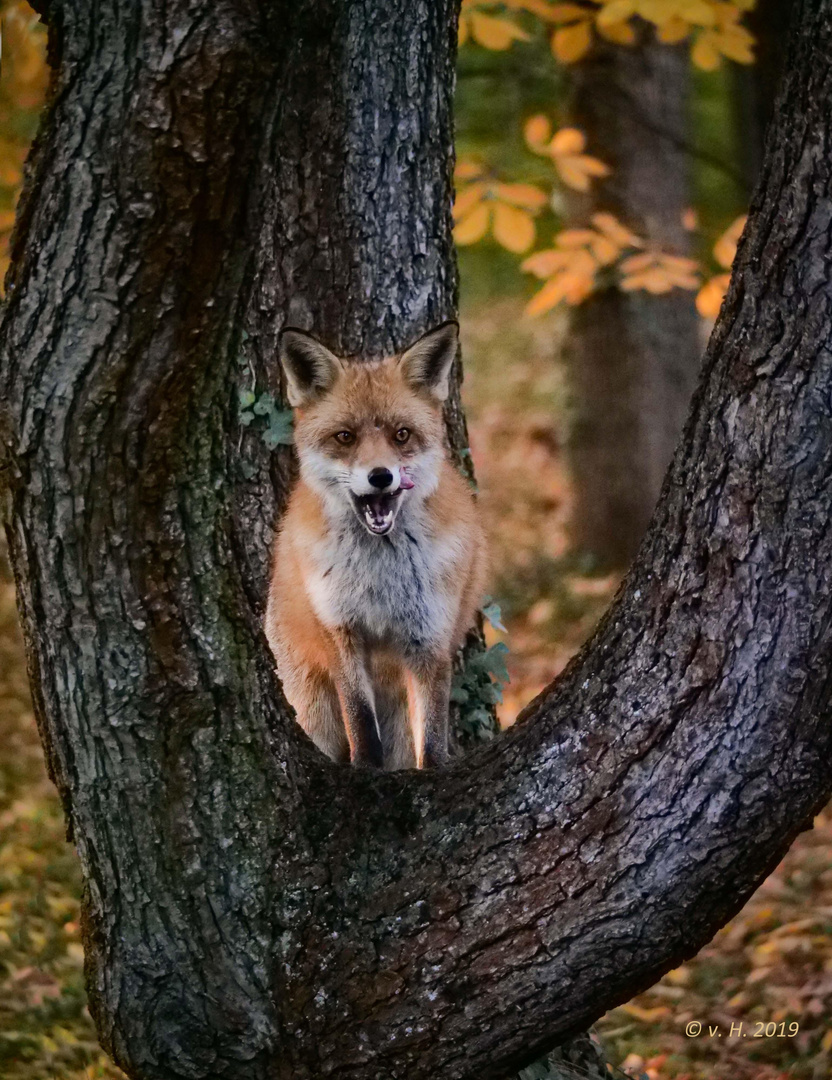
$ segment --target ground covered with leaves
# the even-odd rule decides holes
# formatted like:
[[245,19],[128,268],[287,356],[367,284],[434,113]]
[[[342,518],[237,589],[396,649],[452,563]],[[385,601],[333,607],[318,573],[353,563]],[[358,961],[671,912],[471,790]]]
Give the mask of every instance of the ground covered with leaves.
[[[804,834],[739,915],[696,958],[629,1003],[609,1013],[597,1026],[613,1062],[632,1077],[645,1075],[651,1080],[820,1080],[832,1074],[832,815],[828,811]],[[466,386],[474,458],[493,545],[493,592],[508,633],[489,628],[490,641],[507,643],[510,680],[501,714],[502,723],[511,723],[522,706],[562,667],[589,632],[617,586],[616,577],[596,573],[586,558],[569,550],[567,533],[570,499],[563,454],[569,416],[568,395],[557,357],[557,322],[523,323],[511,303],[466,320],[462,330],[470,374]],[[72,848],[66,843],[58,798],[45,772],[30,701],[11,585],[0,569],[0,1044],[0,1077],[4,1080],[75,1080],[124,1076],[100,1052],[85,1004],[79,928],[80,871]]]

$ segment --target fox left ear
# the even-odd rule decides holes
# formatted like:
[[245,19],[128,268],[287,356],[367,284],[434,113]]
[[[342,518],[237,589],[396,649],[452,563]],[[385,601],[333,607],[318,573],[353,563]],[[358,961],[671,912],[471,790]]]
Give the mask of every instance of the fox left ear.
[[331,389],[342,369],[339,359],[312,336],[296,328],[283,328],[279,338],[279,356],[286,378],[288,399],[291,406],[299,407]]
[[401,355],[400,364],[406,380],[416,389],[426,389],[438,402],[444,402],[449,393],[449,378],[452,365],[457,355],[459,329],[457,321],[448,321],[424,335]]

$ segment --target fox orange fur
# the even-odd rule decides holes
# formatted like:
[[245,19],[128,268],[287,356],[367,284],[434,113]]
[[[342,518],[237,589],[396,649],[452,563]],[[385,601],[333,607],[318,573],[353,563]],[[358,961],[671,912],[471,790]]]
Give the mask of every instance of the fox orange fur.
[[475,619],[485,575],[485,542],[472,492],[446,455],[442,409],[457,348],[458,325],[447,322],[424,336],[402,354],[377,361],[345,363],[305,332],[288,328],[281,334],[280,355],[295,416],[295,437],[301,472],[277,535],[265,627],[286,695],[307,735],[332,759],[385,768],[427,767],[445,761],[448,753],[448,710],[453,657]]

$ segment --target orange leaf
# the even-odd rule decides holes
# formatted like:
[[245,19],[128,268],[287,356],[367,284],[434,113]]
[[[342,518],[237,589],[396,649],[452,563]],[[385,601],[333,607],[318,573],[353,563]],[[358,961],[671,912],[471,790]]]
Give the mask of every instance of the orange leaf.
[[607,212],[598,212],[591,217],[592,223],[611,240],[620,247],[643,247],[643,241],[618,221],[615,216]]
[[515,40],[529,40],[529,35],[518,26],[508,20],[502,19],[476,11],[471,14],[470,19],[472,36],[479,44],[488,49],[496,51],[502,51],[508,49]]
[[586,139],[583,133],[576,128],[566,127],[557,131],[549,144],[549,152],[554,155],[581,153],[586,145]]
[[0,232],[8,232],[13,227],[15,220],[15,210],[2,210],[0,213]]
[[599,34],[607,40],[615,44],[626,46],[632,45],[636,39],[635,30],[629,22],[623,22],[604,24],[597,23],[596,26]]
[[483,170],[480,164],[470,159],[464,159],[457,162],[454,172],[455,179],[464,181],[476,179],[481,175]]
[[714,71],[720,66],[720,54],[715,42],[715,35],[713,31],[704,31],[697,38],[691,51],[691,58],[694,65],[705,71]]
[[556,23],[564,23],[587,20],[591,18],[591,14],[587,9],[572,3],[558,3],[553,5],[550,11],[550,20]]
[[596,234],[591,229],[570,229],[561,231],[556,238],[557,245],[564,249],[575,249],[589,245],[593,240]]
[[457,194],[453,207],[453,216],[455,221],[459,221],[469,213],[483,198],[488,188],[487,184],[483,182],[476,182],[468,185],[461,192]]
[[496,193],[500,199],[518,206],[537,211],[547,204],[547,197],[545,193],[533,185],[514,183],[516,184],[497,184]]
[[657,28],[657,36],[660,42],[667,44],[675,44],[683,40],[690,32],[691,28],[690,24],[678,16],[676,14]]
[[595,18],[599,28],[616,24],[624,21],[636,14],[637,4],[632,0],[611,0],[603,5]]
[[481,202],[463,219],[455,227],[453,233],[456,244],[460,246],[464,246],[475,243],[486,234],[490,222],[491,208],[489,204]]
[[547,249],[535,253],[524,260],[521,264],[521,269],[532,274],[541,279],[549,278],[556,272],[565,268],[569,261],[569,253],[563,250]]
[[527,212],[504,203],[497,202],[494,208],[493,234],[498,243],[508,250],[518,254],[527,251],[534,241],[535,235],[535,227],[533,219]]
[[551,132],[551,126],[549,120],[543,115],[536,115],[528,120],[524,127],[524,133],[527,143],[533,148],[542,147],[549,139]]
[[710,279],[699,291],[696,298],[696,306],[699,314],[705,318],[715,319],[718,315],[726,291],[730,281],[730,275],[722,274]]
[[557,60],[564,64],[570,64],[578,61],[589,51],[592,41],[592,34],[590,24],[586,21],[559,28],[552,36],[551,45],[552,51]]
[[713,249],[714,256],[719,264],[727,269],[731,267],[736,254],[736,250],[738,242],[747,220],[747,215],[742,215],[733,222],[717,241]]
[[530,301],[525,308],[525,313],[531,316],[540,315],[550,310],[564,299],[568,290],[568,283],[564,282],[562,276],[551,278]]
[[589,189],[591,177],[608,175],[610,171],[606,165],[598,160],[587,155],[563,155],[555,158],[555,163],[562,180],[568,186],[580,191],[585,191]]

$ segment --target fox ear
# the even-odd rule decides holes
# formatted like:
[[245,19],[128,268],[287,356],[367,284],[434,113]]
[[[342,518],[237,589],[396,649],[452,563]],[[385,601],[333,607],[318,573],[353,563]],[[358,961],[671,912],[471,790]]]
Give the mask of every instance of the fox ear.
[[342,365],[336,356],[309,334],[296,328],[284,328],[279,337],[279,357],[286,377],[288,400],[293,407],[302,406],[331,388],[342,370]]
[[406,379],[416,389],[425,389],[437,400],[442,402],[448,397],[450,369],[457,355],[459,326],[456,321],[448,321],[427,333],[405,351],[400,358],[400,363]]

